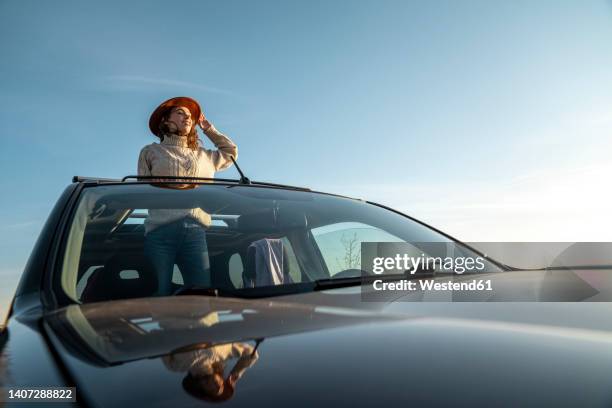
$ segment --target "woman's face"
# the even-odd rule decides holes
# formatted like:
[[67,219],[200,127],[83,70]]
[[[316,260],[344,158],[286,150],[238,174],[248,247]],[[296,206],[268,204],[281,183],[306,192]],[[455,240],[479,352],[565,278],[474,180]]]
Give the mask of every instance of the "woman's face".
[[193,121],[190,110],[185,107],[180,106],[172,108],[172,109],[168,117],[167,121],[171,131],[175,132],[180,135],[186,135],[190,132],[193,125]]

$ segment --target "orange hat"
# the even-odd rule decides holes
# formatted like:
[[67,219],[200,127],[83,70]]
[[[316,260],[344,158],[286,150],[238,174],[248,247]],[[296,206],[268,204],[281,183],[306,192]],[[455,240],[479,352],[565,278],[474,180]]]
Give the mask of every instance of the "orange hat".
[[149,121],[149,127],[153,134],[160,137],[159,130],[159,125],[163,116],[165,115],[170,108],[180,106],[186,107],[190,110],[194,124],[198,121],[201,113],[201,108],[197,101],[189,97],[174,97],[160,104],[151,115]]

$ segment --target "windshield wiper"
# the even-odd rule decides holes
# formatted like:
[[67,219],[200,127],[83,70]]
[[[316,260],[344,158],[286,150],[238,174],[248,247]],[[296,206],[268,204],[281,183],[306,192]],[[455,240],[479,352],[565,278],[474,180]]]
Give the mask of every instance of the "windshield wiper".
[[333,288],[347,287],[354,286],[362,285],[365,281],[362,277],[348,277],[346,278],[331,278],[319,279],[314,282],[314,286],[313,290],[323,290]]
[[392,281],[404,279],[411,280],[434,276],[434,272],[421,272],[423,273],[413,274],[408,273],[400,274],[372,275],[358,277],[332,278],[319,279],[313,282],[316,284],[313,290],[322,290],[336,288],[355,286],[372,283],[376,280],[387,280]]
[[403,279],[411,280],[424,278],[434,276],[434,272],[421,272],[416,274],[407,273],[360,276],[356,277],[334,278],[324,278],[309,282],[292,283],[276,285],[234,289],[230,288],[217,288],[194,286],[182,287],[173,293],[174,296],[186,296],[190,295],[216,297],[258,298],[279,296],[337,288],[355,286],[359,286],[365,284],[369,284],[377,280],[393,281]]
[[226,290],[217,288],[204,287],[192,285],[193,286],[188,286],[182,287],[176,290],[173,294],[173,296],[183,296],[194,295],[216,297],[223,296],[227,296]]
[[215,288],[194,286],[184,287],[179,289],[172,294],[175,296],[185,296],[192,295],[199,296],[222,297],[251,298],[260,298],[280,296],[313,291],[314,282],[304,282],[300,283],[294,283],[248,288]]

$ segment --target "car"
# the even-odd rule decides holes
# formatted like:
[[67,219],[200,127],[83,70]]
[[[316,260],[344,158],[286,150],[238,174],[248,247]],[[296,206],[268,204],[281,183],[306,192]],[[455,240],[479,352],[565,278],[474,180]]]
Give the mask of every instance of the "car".
[[[75,177],[59,197],[42,230],[24,270],[0,338],[0,364],[5,401],[10,402],[16,391],[46,387],[74,387],[76,402],[63,401],[68,406],[122,407],[127,406],[200,406],[218,401],[237,406],[528,406],[609,406],[612,402],[612,305],[590,301],[609,290],[608,269],[582,266],[599,277],[600,285],[589,285],[571,268],[519,270],[489,257],[481,251],[405,214],[373,202],[291,186],[246,180],[128,177],[121,179]],[[171,293],[157,294],[159,279],[143,253],[146,220],[152,210],[200,208],[211,216],[206,235],[211,275],[211,286],[186,285],[179,267],[174,265]],[[429,266],[374,274],[363,259],[372,246],[402,245],[419,256],[449,253],[480,258],[484,269],[460,274]],[[253,248],[257,241],[277,246],[275,267],[282,272],[272,280],[259,265],[262,253]],[[377,290],[384,284],[403,282],[425,284],[412,290]],[[447,291],[463,284],[480,284],[479,290]],[[272,281],[258,285],[260,276]],[[431,289],[439,284],[445,295]]]

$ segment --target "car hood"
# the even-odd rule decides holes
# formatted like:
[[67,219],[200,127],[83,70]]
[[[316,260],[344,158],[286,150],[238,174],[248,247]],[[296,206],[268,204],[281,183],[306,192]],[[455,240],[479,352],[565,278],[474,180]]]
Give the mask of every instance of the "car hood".
[[[607,303],[477,303],[403,302],[405,295],[381,302],[361,302],[359,288],[346,288],[263,300],[228,299],[192,296],[170,298],[136,299],[68,306],[46,316],[44,325],[51,341],[80,395],[92,406],[143,404],[150,406],[199,406],[203,403],[223,399],[226,404],[257,406],[264,404],[310,406],[320,403],[364,406],[378,404],[550,405],[610,405],[612,401],[612,380],[609,375],[612,363],[612,307]],[[212,396],[209,382],[220,373],[225,380],[222,395]],[[545,275],[532,272],[525,274],[541,282]]]

